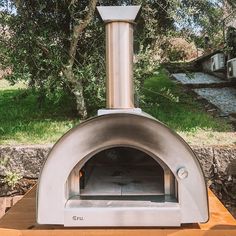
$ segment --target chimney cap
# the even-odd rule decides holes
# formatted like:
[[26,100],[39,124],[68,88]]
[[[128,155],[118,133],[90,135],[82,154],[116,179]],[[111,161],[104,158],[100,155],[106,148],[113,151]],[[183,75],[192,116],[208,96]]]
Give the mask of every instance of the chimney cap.
[[103,21],[135,21],[136,18],[140,10],[141,6],[140,5],[138,6],[101,6],[97,7],[97,9]]

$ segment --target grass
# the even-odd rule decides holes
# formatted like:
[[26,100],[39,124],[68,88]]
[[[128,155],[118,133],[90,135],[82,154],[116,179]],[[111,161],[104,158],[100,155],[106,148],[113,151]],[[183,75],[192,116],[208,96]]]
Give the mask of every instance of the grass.
[[35,91],[27,89],[22,85],[13,87],[6,85],[6,81],[1,81],[0,98],[0,144],[33,144],[52,143],[56,141],[60,136],[80,121],[74,117],[70,99],[66,97],[61,99],[60,103],[55,105],[52,101],[46,99],[42,107],[39,107],[37,100],[38,95]]
[[[168,126],[176,131],[186,140],[191,144],[210,145],[232,145],[236,144],[236,136],[232,126],[224,119],[214,117],[206,112],[203,104],[199,102],[196,98],[181,87],[169,78],[165,70],[160,70],[157,75],[152,76],[151,78],[145,81],[143,93],[144,92],[147,98],[147,104],[152,104],[143,107],[143,110],[150,114],[167,125]],[[172,99],[168,99],[165,93],[169,89]],[[164,87],[165,91],[161,91]]]
[[[147,103],[151,103],[153,105],[150,107],[145,107],[144,110],[161,121],[177,131],[194,132],[199,129],[209,130],[216,131],[227,131],[231,130],[231,126],[222,119],[212,117],[209,113],[208,115],[204,109],[203,110],[203,105],[198,102],[189,94],[181,87],[168,78],[167,74],[164,70],[160,70],[157,75],[152,77],[145,81],[144,92],[148,99]],[[168,88],[174,99],[169,98],[165,95]],[[164,87],[165,91],[161,91]]]
[[[75,125],[79,123],[79,119],[75,117],[71,98],[67,97],[62,98],[60,102],[56,104],[47,99],[41,108],[38,106],[37,99],[38,95],[35,91],[27,89],[23,83],[13,87],[3,80],[0,80],[0,144],[38,144],[53,143],[63,134]],[[192,96],[187,94],[180,87],[170,80],[164,70],[160,70],[158,74],[145,81],[144,92],[147,98],[145,106],[141,108],[181,134],[184,138],[188,139],[189,143],[199,144],[199,141],[205,140],[205,143],[215,144],[222,143],[222,138],[228,144],[235,144],[232,140],[232,128],[225,120],[215,118],[205,112],[202,104],[196,101]],[[159,95],[169,93],[168,97],[179,98],[179,102],[177,103],[165,97],[161,95]],[[160,91],[165,87],[165,91]]]

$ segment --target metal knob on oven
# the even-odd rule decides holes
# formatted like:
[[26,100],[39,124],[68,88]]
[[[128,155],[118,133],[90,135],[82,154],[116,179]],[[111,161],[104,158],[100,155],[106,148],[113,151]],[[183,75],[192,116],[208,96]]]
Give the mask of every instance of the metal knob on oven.
[[177,172],[177,174],[180,179],[184,179],[188,177],[188,172],[186,168],[182,167],[183,168],[179,168]]

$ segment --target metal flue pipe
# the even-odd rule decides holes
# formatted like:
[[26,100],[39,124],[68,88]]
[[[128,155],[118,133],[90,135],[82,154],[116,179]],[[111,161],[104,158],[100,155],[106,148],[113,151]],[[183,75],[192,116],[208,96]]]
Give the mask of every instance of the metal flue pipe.
[[127,109],[134,108],[134,100],[133,77],[133,28],[134,22],[140,9],[140,6],[106,6],[102,7],[97,7],[99,13],[106,25],[106,93],[106,98],[107,108],[112,109]]

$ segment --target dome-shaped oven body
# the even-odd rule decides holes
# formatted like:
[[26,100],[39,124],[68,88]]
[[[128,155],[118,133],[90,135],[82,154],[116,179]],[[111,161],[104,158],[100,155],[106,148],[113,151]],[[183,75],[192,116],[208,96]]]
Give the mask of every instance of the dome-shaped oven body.
[[[82,123],[65,134],[53,147],[44,165],[39,179],[37,195],[37,221],[41,224],[60,224],[70,226],[175,226],[185,223],[206,222],[208,218],[208,204],[207,191],[203,173],[196,157],[190,148],[183,139],[163,124],[146,114],[117,113],[98,116]],[[82,186],[83,175],[87,175],[88,187]],[[120,174],[122,168],[126,169],[126,174]],[[122,176],[123,182],[116,180]],[[96,165],[95,171],[89,171]]]

